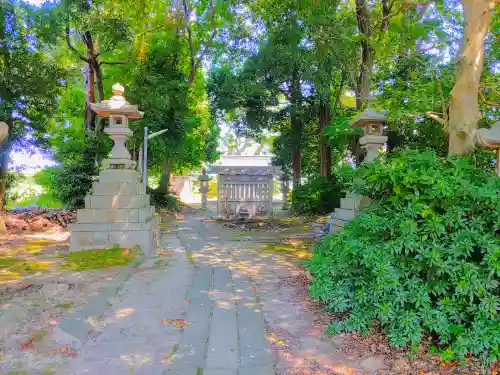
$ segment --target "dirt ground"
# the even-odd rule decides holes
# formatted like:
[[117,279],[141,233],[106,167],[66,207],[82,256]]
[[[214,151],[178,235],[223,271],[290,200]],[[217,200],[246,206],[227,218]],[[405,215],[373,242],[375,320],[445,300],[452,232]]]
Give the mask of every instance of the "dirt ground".
[[12,369],[23,368],[25,364],[30,363],[30,367],[44,369],[41,373],[49,375],[54,364],[72,357],[74,353],[69,348],[59,347],[51,340],[51,334],[62,319],[85,305],[89,297],[96,294],[108,283],[118,275],[119,269],[114,268],[74,272],[63,270],[60,267],[64,261],[62,256],[68,252],[68,234],[65,230],[52,229],[45,232],[28,232],[9,235],[8,240],[0,244],[0,374],[18,374]]

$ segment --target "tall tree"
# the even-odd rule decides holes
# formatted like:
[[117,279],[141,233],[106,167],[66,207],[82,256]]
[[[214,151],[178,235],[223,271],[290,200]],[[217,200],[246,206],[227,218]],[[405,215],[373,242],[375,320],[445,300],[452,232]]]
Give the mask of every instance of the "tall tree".
[[479,94],[481,78],[484,66],[484,50],[485,38],[490,28],[495,0],[463,0],[462,3],[465,26],[463,34],[461,53],[456,62],[455,83],[450,95],[449,110],[447,129],[449,136],[449,155],[463,155],[471,153],[475,148],[475,135],[481,115],[479,108]]
[[5,3],[0,6],[0,121],[4,121],[8,126],[8,135],[0,147],[0,232],[5,232],[5,226],[3,216],[6,181],[10,154],[12,150],[20,146],[27,141],[26,134],[31,133],[33,141],[44,140],[45,129],[56,106],[56,99],[62,85],[64,72],[58,65],[46,52],[48,48],[40,31],[40,21],[35,10],[28,6],[20,3]]

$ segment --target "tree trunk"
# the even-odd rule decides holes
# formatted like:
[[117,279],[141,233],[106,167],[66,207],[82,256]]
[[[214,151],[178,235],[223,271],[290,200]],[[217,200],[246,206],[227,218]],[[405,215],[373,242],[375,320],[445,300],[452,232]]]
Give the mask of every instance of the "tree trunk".
[[[98,101],[101,102],[104,100],[104,92],[102,78],[102,71],[101,66],[98,61],[96,57],[93,61],[93,69],[95,73],[95,78],[97,89],[98,97]],[[95,132],[98,133],[102,132],[102,131],[104,127],[104,121],[101,117],[99,121],[95,126]]]
[[[328,95],[320,99],[319,108],[319,113],[320,141],[320,176],[329,178],[331,171],[331,148],[328,146],[327,141],[325,134],[325,129],[329,126],[331,117],[330,114],[330,95]],[[331,92],[328,90],[328,94]]]
[[98,101],[100,102],[104,100],[104,91],[102,77],[102,70],[101,65],[97,59],[96,57],[94,60],[94,68],[96,80],[97,89],[98,97]]
[[8,117],[6,122],[9,128],[9,133],[1,143],[0,146],[0,235],[4,237],[7,233],[5,225],[5,217],[4,206],[6,191],[6,184],[8,173],[8,167],[10,151],[11,144],[10,143],[10,134],[12,130],[13,122],[12,117],[12,113],[10,110],[7,115]]
[[171,158],[166,158],[163,165],[161,178],[160,179],[160,183],[156,191],[160,193],[168,194],[169,190],[170,180],[172,165],[173,163]]
[[300,89],[300,82],[298,69],[296,67],[292,73],[291,92],[291,127],[292,137],[291,135],[293,149],[292,156],[292,166],[293,176],[292,181],[294,187],[299,186],[301,182],[301,155],[302,133],[302,122],[300,110],[301,108],[301,101],[302,95]]
[[372,35],[372,31],[370,23],[370,14],[367,7],[366,0],[356,0],[356,12],[358,28],[363,37],[361,44],[362,46],[362,58],[357,81],[356,94],[356,108],[359,110],[365,109],[369,101],[374,58],[374,52],[370,45],[370,39]]
[[93,131],[95,124],[95,119],[96,115],[92,110],[89,103],[95,103],[95,95],[94,93],[95,79],[94,71],[91,64],[87,64],[85,71],[84,85],[86,93],[85,116],[85,126],[86,130]]
[[466,155],[475,150],[475,134],[477,130],[477,124],[481,117],[478,100],[479,84],[484,65],[484,40],[491,24],[493,8],[495,4],[495,0],[462,0],[465,22],[465,27],[461,54],[456,63],[455,83],[450,95],[448,131],[449,137],[449,155]]
[[[12,94],[7,85],[4,84],[0,86],[0,95],[2,106],[6,107],[6,116],[5,121],[8,127],[8,132],[4,139],[0,142],[0,235],[6,235],[4,204],[6,189],[6,182],[8,171],[8,166],[10,150],[10,135],[12,132],[13,125],[12,108]],[[8,82],[10,79],[10,53],[7,44],[7,23],[9,13],[8,8],[0,6],[0,53],[3,58],[3,63],[2,67],[4,80]]]

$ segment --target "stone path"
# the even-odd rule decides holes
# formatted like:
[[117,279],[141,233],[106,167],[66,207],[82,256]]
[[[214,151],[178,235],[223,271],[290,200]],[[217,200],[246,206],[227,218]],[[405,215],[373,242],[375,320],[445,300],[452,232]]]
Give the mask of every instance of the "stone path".
[[378,368],[364,369],[357,361],[347,358],[339,349],[341,345],[323,336],[327,320],[309,311],[311,306],[295,295],[296,289],[293,284],[300,281],[300,270],[286,255],[269,254],[252,250],[257,245],[247,241],[219,241],[216,234],[207,232],[195,217],[187,216],[185,220],[175,222],[162,238],[162,247],[168,249],[167,264],[163,258],[151,259],[126,282],[101,320],[93,323],[95,328],[92,336],[73,359],[57,369],[57,373],[78,375],[82,374],[103,375],[127,374],[216,375],[348,374],[363,374]]

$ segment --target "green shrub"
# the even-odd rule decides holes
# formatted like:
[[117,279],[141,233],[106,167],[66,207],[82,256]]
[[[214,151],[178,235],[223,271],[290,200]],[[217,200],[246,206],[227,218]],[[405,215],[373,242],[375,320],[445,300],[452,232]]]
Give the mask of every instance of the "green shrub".
[[105,135],[101,134],[97,135],[85,134],[79,138],[70,139],[66,142],[61,142],[54,157],[60,164],[54,167],[46,168],[36,174],[35,179],[36,183],[42,186],[47,194],[51,195],[56,200],[60,202],[70,209],[81,208],[84,206],[84,198],[91,191],[92,183],[96,178],[100,169],[99,163],[109,152],[111,146],[109,138]]
[[35,181],[44,188],[44,190],[56,200],[61,202],[67,207],[71,209],[83,207],[85,197],[91,189],[92,183],[97,173],[96,167],[89,163],[82,161],[72,163],[68,163],[55,167],[44,168],[35,175]]
[[153,190],[148,189],[148,194],[150,194],[151,200],[151,205],[153,205],[157,208],[163,208],[169,211],[174,212],[179,212],[181,209],[181,204],[177,198],[173,195],[167,194]]
[[323,177],[321,177],[294,188],[291,194],[291,207],[294,212],[301,214],[321,214],[333,212],[336,207],[339,207],[340,199],[343,193],[341,184],[336,181],[338,180],[329,180]]
[[26,182],[26,177],[22,172],[9,171],[7,175],[4,199],[4,204],[6,205],[10,203],[14,202],[22,198],[22,192],[18,188],[20,184]]
[[462,359],[470,353],[493,361],[499,357],[500,343],[500,234],[500,179],[474,167],[469,158],[438,158],[434,152],[418,152],[406,150],[389,159],[375,162],[359,169],[357,177],[366,182],[356,190],[376,200],[372,207],[347,224],[343,233],[325,238],[315,250],[308,267],[315,278],[310,287],[310,292],[313,297],[324,302],[331,311],[347,315],[347,319],[334,321],[331,327],[332,332],[351,331],[368,332],[377,321],[395,347],[408,345],[415,350],[426,332],[437,335],[445,359],[458,358]]

